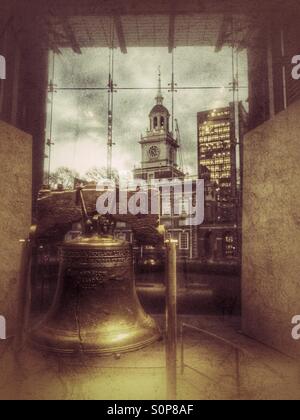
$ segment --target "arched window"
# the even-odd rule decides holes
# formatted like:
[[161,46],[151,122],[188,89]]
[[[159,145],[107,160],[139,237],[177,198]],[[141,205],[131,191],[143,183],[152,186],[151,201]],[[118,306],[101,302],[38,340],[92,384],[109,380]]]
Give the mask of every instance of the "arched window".
[[154,117],[153,124],[155,130],[158,126],[158,118],[156,117]]
[[165,124],[165,120],[164,117],[161,117],[160,124],[161,128],[164,128]]

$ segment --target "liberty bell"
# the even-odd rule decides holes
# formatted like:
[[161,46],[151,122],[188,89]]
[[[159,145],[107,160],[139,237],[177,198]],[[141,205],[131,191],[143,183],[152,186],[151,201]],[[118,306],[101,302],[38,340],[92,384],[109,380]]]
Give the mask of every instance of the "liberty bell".
[[31,333],[31,340],[35,346],[43,350],[65,354],[72,354],[81,353],[100,355],[116,354],[140,349],[154,342],[160,338],[160,332],[154,320],[144,312],[137,296],[134,279],[132,246],[128,243],[113,237],[115,223],[111,216],[98,216],[92,219],[88,216],[82,190],[78,189],[77,198],[81,203],[85,228],[82,237],[62,244],[60,248],[60,265],[57,291],[52,305],[47,315]]

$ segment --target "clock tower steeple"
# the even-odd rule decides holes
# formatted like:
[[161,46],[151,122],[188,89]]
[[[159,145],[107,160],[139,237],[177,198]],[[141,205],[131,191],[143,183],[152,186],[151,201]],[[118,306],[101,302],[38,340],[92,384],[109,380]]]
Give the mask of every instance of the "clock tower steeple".
[[150,120],[150,132],[157,132],[161,130],[167,133],[169,132],[169,125],[170,115],[168,109],[163,105],[164,99],[162,92],[161,79],[161,72],[159,68],[158,92],[155,101],[156,99],[156,104],[152,109],[149,116]]
[[168,110],[164,105],[164,98],[162,92],[161,72],[159,68],[158,81],[158,92],[155,99],[156,103],[149,114],[150,126],[146,133],[146,135],[142,137],[140,142],[141,146],[142,158],[141,167],[134,170],[134,174],[135,178],[147,180],[156,179],[162,179],[183,178],[184,176],[183,172],[178,168],[177,161],[177,155],[179,146],[177,140],[173,138],[173,133],[170,132],[170,114]]

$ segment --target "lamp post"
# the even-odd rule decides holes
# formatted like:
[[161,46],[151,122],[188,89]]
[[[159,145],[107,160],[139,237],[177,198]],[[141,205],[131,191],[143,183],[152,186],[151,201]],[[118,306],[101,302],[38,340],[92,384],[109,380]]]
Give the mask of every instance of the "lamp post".
[[167,400],[176,400],[177,394],[177,249],[178,241],[174,240],[168,240],[166,243],[166,268],[167,278],[166,301],[166,360],[167,382]]

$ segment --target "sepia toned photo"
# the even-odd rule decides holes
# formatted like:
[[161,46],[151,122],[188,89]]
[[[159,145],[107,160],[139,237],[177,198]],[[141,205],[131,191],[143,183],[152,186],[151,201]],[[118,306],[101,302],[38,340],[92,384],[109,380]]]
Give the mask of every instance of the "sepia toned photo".
[[0,220],[0,400],[101,400],[101,416],[119,415],[140,418],[151,415],[199,416],[201,400],[300,400],[300,43],[300,0],[0,0],[0,175],[1,189]]

